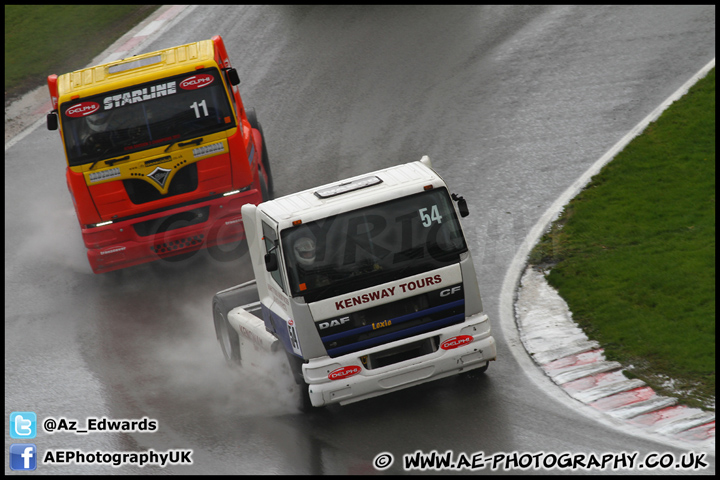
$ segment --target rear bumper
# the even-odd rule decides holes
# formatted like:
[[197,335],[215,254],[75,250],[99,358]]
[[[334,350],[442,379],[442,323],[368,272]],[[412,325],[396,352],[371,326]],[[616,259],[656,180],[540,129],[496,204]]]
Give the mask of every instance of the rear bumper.
[[221,197],[188,206],[172,209],[95,228],[83,228],[82,233],[85,244],[88,249],[87,254],[93,273],[103,273],[181,254],[189,253],[200,249],[241,240],[245,238],[241,214],[241,206],[247,203],[259,204],[262,200],[260,191],[254,189],[225,197]]
[[[496,359],[496,348],[495,341],[491,334],[489,322],[486,315],[482,314],[470,318],[466,322],[424,334],[335,358],[325,357],[314,359],[303,365],[303,374],[309,389],[309,395],[313,406],[321,406],[334,403],[347,404],[399,390],[485,366],[488,362]],[[437,348],[435,352],[379,368],[367,369],[359,358],[365,355],[372,355],[413,342],[427,339],[432,337],[439,337],[438,345],[450,345],[449,349]],[[331,380],[327,377],[333,372],[350,372],[352,376],[347,376],[341,379]],[[462,342],[452,341],[458,337],[462,337]],[[472,341],[468,341],[467,337],[472,337]],[[359,373],[351,373],[359,369]]]

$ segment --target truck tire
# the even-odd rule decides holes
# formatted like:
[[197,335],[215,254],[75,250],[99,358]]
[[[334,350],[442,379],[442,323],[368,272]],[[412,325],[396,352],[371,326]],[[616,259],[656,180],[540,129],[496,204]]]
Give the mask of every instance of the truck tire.
[[262,147],[263,151],[262,156],[262,161],[267,178],[267,184],[268,196],[266,200],[270,200],[274,198],[274,183],[272,175],[268,156],[265,141],[265,137],[261,125],[258,124],[258,128],[261,133],[262,139]]
[[229,310],[221,299],[215,298],[213,302],[213,315],[217,338],[227,362],[232,365],[241,366],[241,356],[239,339],[238,335],[228,322],[227,317]]
[[261,175],[260,179],[261,189],[261,194],[264,202],[271,199],[271,197],[269,193],[268,187],[263,177]]
[[487,361],[485,366],[479,368],[474,370],[476,372],[479,374],[485,373],[489,367],[490,363],[490,361]]
[[269,200],[273,198],[274,194],[274,185],[266,145],[265,136],[261,125],[257,119],[255,109],[251,107],[246,109],[246,115],[252,128],[256,129],[260,132],[262,140],[262,152],[261,159],[267,178],[267,186],[268,197],[263,197],[263,200]]
[[301,411],[306,413],[318,408],[313,406],[309,396],[308,385],[304,380],[302,373],[302,360],[286,351],[285,351],[287,358],[289,368],[298,387],[299,393],[297,401],[298,401],[298,407]]
[[472,368],[474,369],[464,371],[459,374],[462,376],[470,376],[468,377],[473,378],[477,375],[483,375],[488,369],[490,364],[490,360],[484,366],[477,368]]
[[306,413],[320,409],[321,407],[314,407],[312,404],[309,396],[308,385],[303,381],[297,386],[300,390],[299,397],[299,408],[302,412]]

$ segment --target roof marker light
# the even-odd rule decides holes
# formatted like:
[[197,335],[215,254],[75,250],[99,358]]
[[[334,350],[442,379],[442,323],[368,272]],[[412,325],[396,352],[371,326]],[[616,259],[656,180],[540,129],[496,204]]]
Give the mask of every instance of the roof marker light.
[[118,64],[110,66],[108,70],[110,74],[117,73],[135,68],[143,67],[158,63],[162,61],[162,55],[155,55],[153,56],[147,57]]
[[382,180],[376,176],[369,176],[338,185],[328,187],[314,192],[315,195],[320,198],[328,198],[334,196],[361,189],[382,183]]

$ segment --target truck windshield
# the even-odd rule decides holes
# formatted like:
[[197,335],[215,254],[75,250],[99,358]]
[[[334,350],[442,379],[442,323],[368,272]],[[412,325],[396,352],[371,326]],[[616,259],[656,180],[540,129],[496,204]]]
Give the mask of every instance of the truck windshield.
[[467,249],[456,214],[446,189],[440,188],[333,216],[284,230],[281,235],[292,296],[305,296],[307,301],[315,301],[431,270],[457,262],[459,255]]
[[235,127],[235,121],[219,71],[215,68],[208,68],[172,77],[163,78],[121,89],[63,103],[60,107],[64,137],[69,165],[76,166],[94,162],[213,133]]

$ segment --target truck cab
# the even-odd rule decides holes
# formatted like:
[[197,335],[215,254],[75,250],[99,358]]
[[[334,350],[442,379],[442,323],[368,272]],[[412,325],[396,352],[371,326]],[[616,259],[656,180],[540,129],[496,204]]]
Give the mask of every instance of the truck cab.
[[210,39],[148,53],[60,75],[49,75],[48,83],[53,109],[47,119],[48,129],[59,130],[67,163],[66,181],[78,218],[90,265],[95,273],[102,273],[244,239],[240,208],[246,203],[256,204],[271,197],[272,182],[261,128],[252,110],[244,107],[238,87],[239,75],[231,65],[222,37],[216,36]]
[[463,198],[451,195],[443,179],[433,170],[427,156],[420,161],[389,168],[258,204],[243,206],[242,213],[256,280],[216,295],[213,307],[218,338],[228,359],[237,362],[243,358],[243,352],[262,345],[269,352],[284,350],[297,382],[303,386],[312,405],[347,404],[473,369],[485,370],[497,354],[488,316],[484,314],[472,257],[463,234],[460,217],[468,212]]

